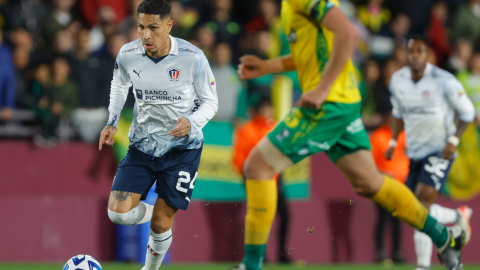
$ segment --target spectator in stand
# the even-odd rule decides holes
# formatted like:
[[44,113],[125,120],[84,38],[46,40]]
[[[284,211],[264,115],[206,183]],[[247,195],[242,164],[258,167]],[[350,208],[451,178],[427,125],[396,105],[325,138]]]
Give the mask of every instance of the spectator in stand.
[[48,48],[52,48],[53,42],[58,31],[65,29],[73,19],[73,15],[71,14],[71,10],[75,4],[76,0],[53,0],[53,10],[44,17],[41,24],[41,30],[43,39]]
[[466,70],[471,57],[473,52],[473,48],[472,44],[469,40],[460,38],[456,41],[455,48],[453,54],[449,58],[446,64],[445,69],[453,74],[455,74],[460,71]]
[[459,38],[463,38],[469,40],[473,44],[477,44],[480,40],[480,0],[468,0],[460,5],[457,10],[454,16],[452,28],[450,32],[451,33],[451,37],[454,41]]
[[68,31],[64,30],[59,30],[55,36],[55,40],[53,46],[53,53],[51,54],[65,56],[73,51],[74,45],[74,39]]
[[42,122],[41,134],[33,139],[39,145],[49,147],[54,146],[58,143],[58,137],[57,129],[60,123],[60,119],[70,117],[71,113],[78,105],[78,92],[77,87],[69,78],[70,68],[65,58],[58,57],[53,60],[52,67],[53,78],[51,90],[43,96],[39,105],[40,108],[44,108],[48,105],[48,116],[47,114],[43,123]]
[[382,119],[381,115],[376,112],[376,107],[374,95],[373,91],[374,87],[380,79],[381,75],[381,71],[378,62],[372,59],[369,59],[364,63],[363,68],[364,80],[366,88],[365,96],[362,100],[362,119],[364,124],[367,129],[372,129],[378,126],[378,123],[381,123]]
[[214,54],[214,64],[212,67],[212,71],[216,81],[217,87],[222,90],[217,92],[219,102],[224,106],[220,106],[215,117],[216,120],[227,121],[231,121],[234,117],[236,113],[238,96],[241,90],[242,86],[238,78],[236,68],[233,67],[231,62],[232,54],[230,46],[226,43],[220,43],[215,47]]
[[357,11],[358,13],[358,19],[373,33],[379,32],[381,28],[389,22],[391,18],[391,12],[387,9],[382,7],[384,0],[369,0],[366,6],[363,5],[358,7]]
[[[384,116],[384,123],[370,135],[370,139],[373,157],[378,169],[383,173],[388,175],[404,183],[407,177],[409,170],[409,160],[405,153],[406,149],[406,141],[404,131],[401,132],[398,138],[394,158],[391,160],[386,160],[384,153],[389,149],[389,141],[392,137],[391,121],[392,122],[391,112],[387,112]],[[384,245],[384,234],[385,228],[388,223],[391,223],[392,227],[392,237],[393,243],[391,257],[394,262],[399,263],[405,262],[401,250],[401,225],[400,220],[392,216],[389,212],[377,205],[378,217],[375,238],[376,247],[375,262],[384,262],[387,258],[383,247]]]
[[19,109],[32,109],[36,105],[33,97],[30,92],[30,86],[28,80],[28,71],[29,59],[29,52],[24,49],[17,47],[14,51],[13,56],[13,60],[15,67],[16,89],[16,107]]
[[430,46],[434,53],[437,60],[438,65],[442,66],[447,59],[450,54],[450,47],[448,39],[448,33],[445,25],[448,15],[448,7],[445,1],[441,0],[436,2],[432,8],[432,11],[430,21],[430,25],[429,38]]
[[105,54],[107,50],[106,45],[106,41],[111,35],[117,31],[117,28],[114,22],[116,17],[115,10],[111,7],[106,5],[99,8],[97,14],[98,19],[96,24],[91,28],[88,46],[88,50],[96,55],[100,55]]
[[81,0],[79,3],[84,17],[88,25],[88,27],[92,27],[99,22],[98,13],[99,15],[99,10],[106,6],[108,6],[113,9],[112,12],[116,15],[113,22],[115,24],[121,23],[123,19],[127,16],[128,12],[128,1],[122,0],[123,1],[117,0]]
[[467,94],[473,103],[475,107],[476,111],[476,123],[480,128],[480,52],[478,51],[473,54],[470,64],[469,69],[458,72],[456,76],[463,86]]
[[370,44],[370,50],[374,56],[378,61],[383,62],[388,59],[395,48],[395,44],[402,43],[405,41],[406,37],[409,33],[411,23],[409,18],[405,14],[399,13],[394,18],[390,23],[386,25],[371,39]]
[[136,40],[140,38],[140,36],[138,32],[137,25],[133,25],[135,26],[132,26],[128,32],[127,38],[129,43],[130,42]]
[[206,27],[210,29],[215,35],[217,43],[228,43],[234,52],[238,52],[238,46],[241,29],[240,25],[236,21],[232,20],[232,0],[213,0],[213,13],[211,22],[206,23]]
[[49,100],[47,97],[51,90],[51,72],[50,67],[46,64],[41,64],[36,68],[35,75],[35,79],[32,85],[32,95],[36,105],[32,108],[35,112],[41,123],[45,123],[48,120],[50,112],[49,111]]
[[12,119],[15,106],[15,70],[10,49],[8,47],[3,41],[3,32],[1,28],[0,29],[0,90],[0,121],[8,121]]
[[402,42],[401,43],[397,43],[391,57],[393,60],[397,62],[400,68],[406,65],[407,63],[407,52],[404,44],[406,43]]
[[[0,14],[5,18],[0,19],[3,23],[4,29],[11,29],[23,28],[27,29],[36,38],[40,37],[40,26],[41,20],[47,13],[47,9],[44,4],[45,1],[31,0],[18,0],[16,1],[3,1],[4,5],[2,7],[2,1],[0,1]],[[10,34],[7,30],[6,35]]]
[[204,53],[207,58],[207,59],[211,60],[212,56],[212,52],[215,45],[216,39],[215,35],[214,34],[211,29],[205,26],[201,26],[197,29],[196,34],[196,41],[194,41],[195,45],[201,49]]
[[[98,135],[108,118],[107,104],[101,104],[104,99],[105,91],[101,86],[102,74],[105,75],[101,67],[99,58],[91,54],[88,49],[89,39],[89,29],[81,29],[76,38],[76,49],[68,58],[72,73],[71,77],[76,86],[78,86],[78,99],[79,97],[78,107],[73,113],[72,120],[77,132],[85,142],[92,143],[96,141]],[[111,73],[111,65],[110,70]]]
[[193,8],[185,9],[183,5],[180,1],[175,0],[170,2],[172,8],[171,11],[171,17],[174,22],[171,31],[171,35],[180,38],[187,40],[192,37],[193,32],[192,31],[193,26],[198,22],[199,16],[198,12]]
[[140,4],[144,0],[131,0],[129,1],[130,5],[130,14],[123,19],[119,25],[119,31],[126,36],[130,35],[129,34],[129,30],[133,27],[137,28],[137,9]]
[[14,48],[19,49],[29,54],[29,67],[33,67],[45,61],[45,56],[43,52],[37,49],[37,47],[34,41],[34,37],[30,32],[23,28],[18,28],[11,32],[10,37],[10,41],[13,47]]

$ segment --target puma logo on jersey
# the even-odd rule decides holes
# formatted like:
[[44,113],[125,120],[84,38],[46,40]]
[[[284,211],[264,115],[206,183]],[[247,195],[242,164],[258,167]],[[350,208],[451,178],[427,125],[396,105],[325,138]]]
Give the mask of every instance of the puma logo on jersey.
[[133,71],[136,75],[137,74],[140,79],[140,74],[142,70],[141,70],[138,72],[137,73],[134,69]]

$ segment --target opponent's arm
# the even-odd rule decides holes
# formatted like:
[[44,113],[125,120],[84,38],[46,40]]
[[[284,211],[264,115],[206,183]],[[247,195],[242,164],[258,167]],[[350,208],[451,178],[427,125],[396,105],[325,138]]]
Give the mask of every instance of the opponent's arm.
[[390,88],[391,96],[390,98],[392,106],[392,133],[392,138],[389,142],[389,149],[385,152],[385,156],[387,160],[392,160],[393,156],[397,142],[397,140],[401,132],[404,128],[404,123],[402,117],[403,110],[399,101],[396,97],[394,89],[393,90],[394,84],[394,78],[392,78],[390,82]]
[[123,66],[120,60],[120,51],[115,63],[113,75],[113,79],[111,84],[110,99],[110,103],[108,108],[109,114],[109,118],[105,127],[102,131],[100,136],[99,145],[99,150],[102,150],[102,147],[104,144],[112,146],[114,143],[113,137],[117,130],[117,126],[120,116],[122,110],[128,95],[128,90],[131,85],[131,81],[127,72]]
[[[338,7],[327,7],[331,3],[327,3],[323,11],[319,12],[314,10],[310,12],[310,15],[319,21],[324,26],[328,29],[333,32],[334,36],[332,49],[329,56],[329,59],[322,73],[322,76],[320,81],[316,88],[304,94],[299,102],[299,106],[306,108],[313,108],[318,109],[328,96],[330,89],[337,77],[344,68],[347,61],[352,55],[354,48],[356,39],[358,35],[357,31]],[[322,1],[318,1],[320,6]],[[326,13],[322,15],[321,12]]]
[[448,138],[447,143],[443,151],[443,155],[442,155],[444,159],[451,159],[455,152],[459,143],[459,139],[466,129],[470,123],[474,120],[475,116],[475,109],[473,104],[470,99],[466,95],[462,85],[457,79],[452,79],[448,80],[444,83],[445,89],[445,95],[450,104],[455,110],[458,114],[459,120],[457,124],[457,129],[456,133]]
[[206,58],[203,54],[201,54],[196,64],[196,70],[193,83],[197,94],[200,100],[200,105],[196,111],[186,117],[183,117],[177,120],[177,125],[170,133],[171,136],[178,137],[189,135],[194,131],[202,128],[206,125],[208,121],[214,117],[218,109],[218,101],[216,89],[216,85],[213,74]]
[[291,55],[287,55],[280,57],[272,59],[267,60],[263,60],[253,55],[246,55],[240,58],[240,63],[238,66],[238,75],[241,80],[251,79],[263,76],[270,73],[278,73],[296,70],[295,62]]

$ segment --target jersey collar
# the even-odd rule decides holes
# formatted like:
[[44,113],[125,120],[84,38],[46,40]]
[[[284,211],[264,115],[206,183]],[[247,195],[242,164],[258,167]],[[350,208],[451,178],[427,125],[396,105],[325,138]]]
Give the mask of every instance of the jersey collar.
[[[428,76],[431,72],[433,68],[433,65],[427,62],[426,67],[424,73],[422,77]],[[409,78],[411,79],[412,77],[412,73],[410,68],[409,68],[407,73]]]
[[[169,36],[171,43],[171,48],[168,55],[178,55],[178,47],[177,42],[175,38],[169,35]],[[142,43],[140,39],[140,44],[137,51],[137,54],[141,54],[145,55],[146,53]]]

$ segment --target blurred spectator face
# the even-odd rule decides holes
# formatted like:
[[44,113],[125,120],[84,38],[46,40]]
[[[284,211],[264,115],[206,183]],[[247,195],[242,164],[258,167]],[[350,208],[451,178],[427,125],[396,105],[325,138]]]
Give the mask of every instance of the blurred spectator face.
[[52,65],[52,69],[54,78],[54,80],[58,82],[62,82],[66,80],[70,72],[70,67],[67,61],[63,58],[57,58],[53,61]]
[[473,51],[473,47],[471,43],[468,40],[460,39],[458,41],[457,39],[456,49],[456,53],[459,58],[466,63],[469,61],[472,55]]
[[138,30],[136,25],[132,26],[128,32],[128,38],[129,42],[135,40],[139,39],[140,37]]
[[229,65],[231,62],[231,50],[230,46],[226,43],[221,43],[217,45],[215,52],[215,61],[217,66],[221,67],[227,65]]
[[14,50],[13,59],[15,67],[19,70],[22,70],[26,68],[29,62],[29,52],[21,48],[17,48]]
[[108,44],[108,50],[110,55],[115,58],[119,52],[122,46],[128,42],[126,37],[122,34],[117,34],[113,36],[112,36]]
[[215,37],[212,31],[209,29],[205,27],[202,27],[198,29],[197,34],[197,39],[200,45],[200,47],[205,48],[211,48],[215,43]]
[[38,66],[37,70],[36,68],[35,79],[43,85],[46,85],[50,83],[50,78],[51,74],[50,73],[50,69],[48,65],[44,64]]
[[379,66],[377,62],[373,60],[370,60],[366,63],[365,68],[365,82],[368,83],[373,83],[377,81],[380,77],[380,70]]
[[74,5],[76,1],[77,0],[54,0],[54,5],[55,9],[60,10],[58,11],[68,12],[71,10]]
[[66,31],[63,30],[58,32],[57,33],[55,37],[55,42],[54,46],[57,53],[64,54],[72,50],[74,44],[73,41],[72,36]]
[[380,6],[382,5],[384,1],[382,0],[369,0],[368,3],[369,6]]
[[257,49],[260,53],[265,54],[267,53],[270,47],[270,36],[269,32],[266,31],[262,31],[258,33],[256,46],[257,44]]
[[111,23],[115,20],[116,16],[115,12],[112,7],[108,6],[109,5],[105,5],[101,7],[100,7],[97,12],[98,21],[101,23]]
[[388,86],[390,82],[390,80],[393,74],[399,69],[399,65],[396,61],[392,60],[390,60],[386,62],[386,63],[383,70],[383,75],[385,79],[386,85]]
[[426,66],[427,61],[429,56],[429,51],[427,46],[424,41],[420,40],[410,40],[408,41],[407,50],[407,58],[408,64],[412,70],[412,71],[417,72],[423,71]]
[[137,13],[138,6],[145,0],[131,0],[131,7],[132,15],[136,17]]
[[274,109],[272,105],[267,103],[262,105],[258,108],[257,114],[267,119],[275,118],[274,117]]
[[216,11],[229,12],[230,12],[232,5],[232,4],[231,0],[214,0],[214,7]]
[[170,2],[171,6],[171,19],[178,24],[182,17],[184,13],[184,9],[182,3],[178,1],[172,1]]
[[432,7],[432,12],[433,16],[434,16],[441,21],[444,22],[446,21],[448,14],[448,8],[447,4],[443,1],[440,1]]
[[393,20],[391,28],[394,34],[398,36],[406,36],[410,30],[411,22],[409,18],[409,17],[404,14],[398,14],[394,21]]
[[32,49],[33,45],[33,38],[31,34],[26,30],[22,28],[19,28],[11,33],[11,40],[14,46],[14,47],[21,48],[25,50],[29,51]]
[[259,6],[260,12],[265,21],[270,22],[278,16],[278,8],[276,2],[273,0],[262,0],[261,2],[260,0]]
[[66,31],[73,37],[77,36],[78,32],[82,29],[82,26],[80,22],[78,21],[73,21],[65,28],[65,32]]
[[402,66],[404,66],[406,64],[407,60],[407,52],[404,46],[402,45],[397,45],[394,50],[393,53],[393,58]]
[[89,30],[85,29],[81,29],[77,34],[76,43],[77,50],[82,51],[87,51],[89,40],[89,34],[90,34]]
[[470,69],[472,73],[476,74],[480,74],[480,52],[476,52],[473,56],[470,65]]

